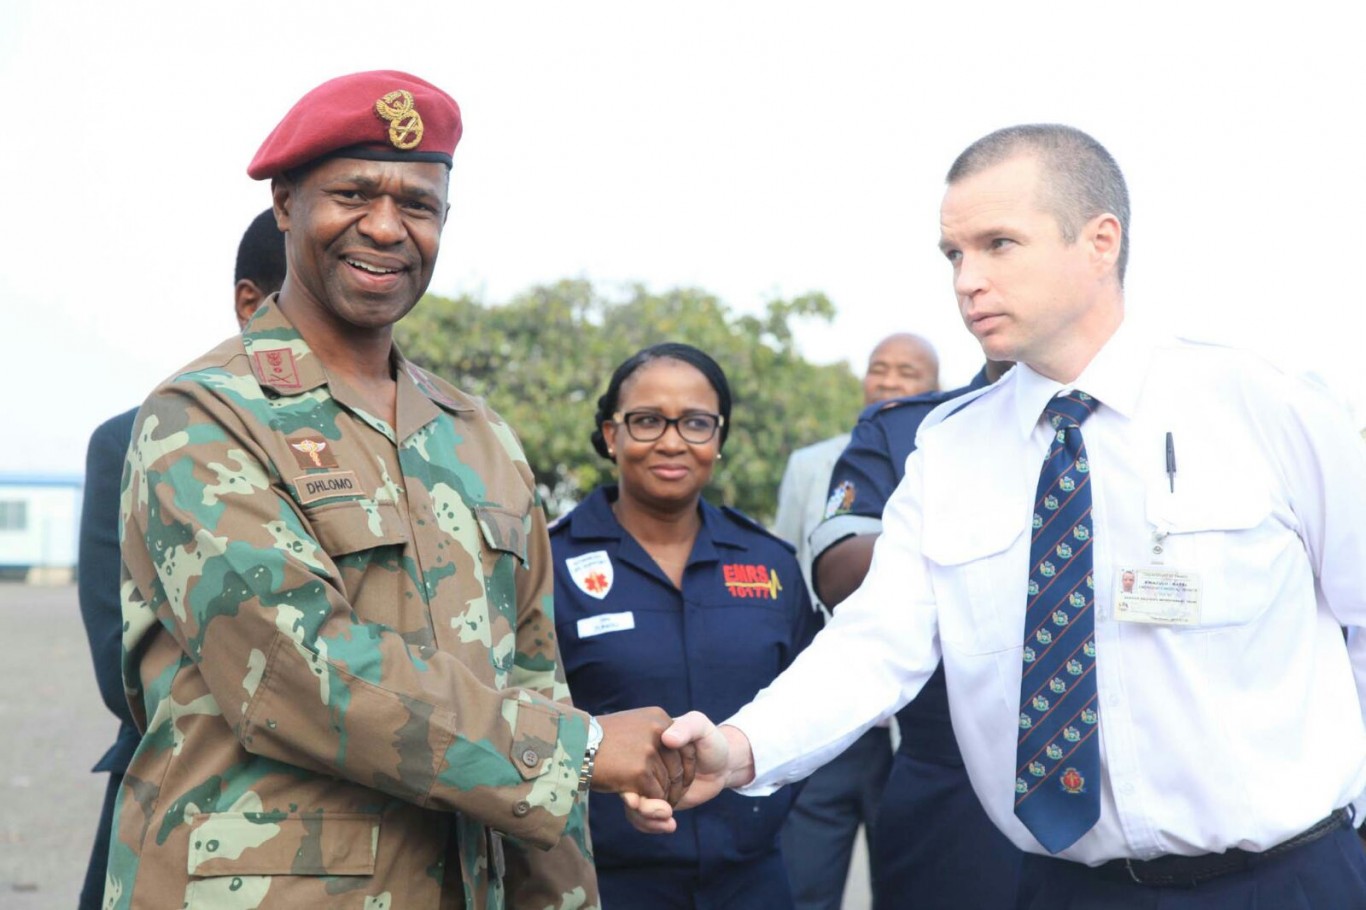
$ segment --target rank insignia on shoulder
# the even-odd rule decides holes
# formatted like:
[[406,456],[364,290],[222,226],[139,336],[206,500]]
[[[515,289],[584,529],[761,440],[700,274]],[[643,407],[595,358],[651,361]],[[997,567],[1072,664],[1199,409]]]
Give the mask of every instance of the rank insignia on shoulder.
[[294,390],[302,388],[293,353],[288,347],[253,352],[261,380],[272,387]]

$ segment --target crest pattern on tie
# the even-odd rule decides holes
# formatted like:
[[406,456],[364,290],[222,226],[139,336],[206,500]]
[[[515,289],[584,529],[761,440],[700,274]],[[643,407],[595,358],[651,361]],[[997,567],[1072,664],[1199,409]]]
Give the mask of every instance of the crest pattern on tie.
[[1100,402],[1080,391],[1054,397],[1043,412],[1056,432],[1039,476],[1034,513],[1025,623],[1014,812],[1050,853],[1063,851],[1094,826],[1099,817],[1099,713],[1095,672],[1094,595],[1090,470],[1080,425],[1096,410]]

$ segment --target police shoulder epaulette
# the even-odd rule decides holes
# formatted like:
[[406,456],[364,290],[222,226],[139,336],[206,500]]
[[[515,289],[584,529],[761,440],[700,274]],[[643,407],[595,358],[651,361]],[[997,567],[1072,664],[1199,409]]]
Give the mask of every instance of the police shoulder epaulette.
[[962,393],[963,389],[930,392],[875,402],[867,406],[860,415],[860,421],[870,419],[879,415],[899,410],[911,406],[919,406],[928,410]]
[[757,521],[739,510],[729,506],[722,506],[721,511],[737,523],[766,537],[771,539],[795,554],[795,547],[790,543],[777,535]]
[[931,429],[957,414],[966,410],[976,402],[990,395],[998,394],[1000,389],[1004,387],[1004,382],[998,382],[964,392],[959,390],[961,394],[949,396],[923,419],[920,428],[921,432]]

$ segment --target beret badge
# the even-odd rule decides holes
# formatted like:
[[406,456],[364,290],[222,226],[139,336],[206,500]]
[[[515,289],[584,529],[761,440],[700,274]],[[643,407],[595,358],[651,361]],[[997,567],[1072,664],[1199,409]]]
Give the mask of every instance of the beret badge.
[[424,131],[424,125],[421,117],[415,108],[413,95],[407,90],[399,89],[388,93],[376,101],[374,107],[376,115],[389,124],[388,137],[391,144],[401,150],[413,149],[420,144]]

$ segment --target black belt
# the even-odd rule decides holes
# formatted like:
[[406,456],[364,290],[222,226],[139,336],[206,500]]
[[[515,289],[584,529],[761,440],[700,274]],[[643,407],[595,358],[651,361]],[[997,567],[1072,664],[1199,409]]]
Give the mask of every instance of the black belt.
[[1310,844],[1347,825],[1351,816],[1347,808],[1341,808],[1299,834],[1262,852],[1252,852],[1234,848],[1222,853],[1193,856],[1166,855],[1150,860],[1116,859],[1096,867],[1092,870],[1108,879],[1156,887],[1192,887],[1209,880],[1247,869]]

